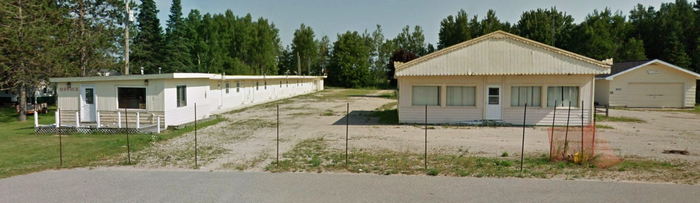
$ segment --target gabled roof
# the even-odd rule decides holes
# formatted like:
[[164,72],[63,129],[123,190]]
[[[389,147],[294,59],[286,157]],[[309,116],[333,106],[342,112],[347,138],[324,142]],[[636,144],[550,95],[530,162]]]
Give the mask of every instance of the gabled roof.
[[395,62],[396,71],[395,76],[436,76],[459,75],[535,75],[590,74],[605,74],[609,73],[612,61],[600,61],[577,54],[509,33],[502,31],[496,31],[491,33],[454,45],[405,63]]
[[654,60],[634,61],[630,62],[614,63],[612,67],[612,72],[609,74],[598,75],[597,78],[602,79],[611,80],[618,76],[634,70],[651,64],[658,63],[672,68],[691,75],[699,79],[700,79],[700,74],[694,72],[677,66],[664,61],[659,59],[652,59]]

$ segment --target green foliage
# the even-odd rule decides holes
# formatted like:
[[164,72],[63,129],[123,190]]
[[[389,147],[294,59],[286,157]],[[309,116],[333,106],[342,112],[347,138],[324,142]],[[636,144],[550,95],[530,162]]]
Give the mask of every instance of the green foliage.
[[143,67],[146,73],[157,73],[159,67],[163,66],[164,57],[163,50],[164,46],[163,35],[159,20],[157,16],[158,11],[154,0],[143,0],[139,8],[139,12],[137,18],[138,33],[133,40],[133,48],[131,57],[132,67],[138,67],[130,69],[131,72],[138,72],[139,67]]
[[636,118],[621,116],[617,117],[613,116],[607,116],[607,117],[603,115],[595,115],[595,117],[596,121],[601,122],[627,122],[642,123],[646,122],[644,120]]
[[314,32],[312,28],[305,25],[301,24],[300,28],[295,31],[291,49],[292,49],[293,59],[296,65],[296,69],[292,69],[294,73],[306,75],[311,73],[312,64],[315,64],[317,59],[318,53],[319,50],[315,41],[314,40]]
[[570,42],[571,36],[575,27],[574,18],[566,13],[559,11],[555,7],[548,9],[539,9],[527,11],[522,14],[516,26],[519,35],[537,41],[557,47],[568,48],[566,43]]
[[371,48],[366,42],[364,38],[357,32],[349,32],[338,35],[337,40],[334,44],[333,51],[331,58],[331,65],[329,71],[329,76],[328,81],[330,85],[346,87],[364,87],[370,85],[370,66],[369,61]]
[[413,31],[410,30],[410,26],[406,25],[402,30],[393,40],[393,43],[395,43],[397,49],[402,49],[417,55],[421,56],[427,53],[426,47],[425,38],[422,28],[419,26],[414,27]]

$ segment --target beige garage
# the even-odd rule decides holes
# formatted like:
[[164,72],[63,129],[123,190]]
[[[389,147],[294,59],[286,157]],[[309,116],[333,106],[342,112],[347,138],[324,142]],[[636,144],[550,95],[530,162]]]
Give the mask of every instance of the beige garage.
[[695,104],[696,80],[700,79],[700,74],[692,72],[668,63],[658,59],[653,60],[617,63],[613,64],[612,73],[608,75],[602,75],[597,77],[596,82],[596,90],[595,101],[600,105],[620,106],[629,107],[671,107],[675,108],[684,107],[693,107]]

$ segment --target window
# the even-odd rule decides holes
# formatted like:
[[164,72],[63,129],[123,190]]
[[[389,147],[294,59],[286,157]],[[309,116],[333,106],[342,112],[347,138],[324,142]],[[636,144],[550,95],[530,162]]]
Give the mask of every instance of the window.
[[541,106],[541,86],[513,86],[511,89],[511,106],[515,107],[528,105],[529,106]]
[[236,84],[236,92],[239,92],[240,90],[240,85],[241,87],[240,81],[237,81]]
[[94,89],[92,88],[86,88],[85,91],[85,103],[88,104],[94,104]]
[[461,86],[448,86],[447,89],[447,105],[450,106],[475,106],[475,87]]
[[120,87],[117,89],[118,93],[118,104],[119,108],[142,109],[146,109],[146,88],[128,88]]
[[547,104],[549,107],[553,107],[556,103],[557,106],[567,106],[570,104],[574,107],[578,107],[578,101],[579,87],[571,86],[551,86],[553,87],[548,87],[547,98],[548,101]]
[[177,107],[182,107],[187,105],[186,88],[187,87],[183,85],[181,86],[177,86]]
[[230,83],[228,82],[226,82],[225,85],[226,91],[225,89],[226,94],[229,94]]
[[413,86],[412,92],[413,96],[412,101],[413,105],[418,106],[428,105],[432,106],[436,106],[440,105],[440,96],[439,91],[440,93],[440,87],[438,86]]
[[488,104],[495,105],[499,105],[500,103],[500,88],[498,87],[489,87],[488,90]]

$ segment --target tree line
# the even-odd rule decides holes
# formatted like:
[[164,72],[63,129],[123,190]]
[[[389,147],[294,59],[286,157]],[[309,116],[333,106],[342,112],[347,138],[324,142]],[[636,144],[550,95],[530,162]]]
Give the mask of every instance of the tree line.
[[[600,60],[614,58],[616,62],[657,58],[700,73],[700,0],[691,3],[686,0],[664,3],[658,8],[638,4],[626,14],[621,11],[594,10],[579,23],[575,23],[572,16],[555,8],[538,9],[525,11],[517,22],[512,23],[499,20],[495,10],[490,10],[482,17],[467,14],[463,9],[452,15],[447,16],[440,22],[439,41],[434,45],[425,41],[422,27],[406,25],[396,36],[385,36],[379,24],[372,30],[341,32],[332,43],[328,36],[318,36],[312,27],[301,23],[289,45],[282,45],[278,35],[280,31],[274,23],[264,18],[253,19],[251,14],[237,15],[230,10],[220,13],[202,13],[196,9],[183,14],[180,0],[173,0],[165,28],[161,26],[155,1],[129,2],[136,14],[129,17],[124,0],[0,0],[0,88],[27,96],[26,89],[45,83],[48,77],[73,76],[91,76],[105,70],[122,70],[124,63],[125,40],[130,41],[130,73],[138,73],[142,66],[145,73],[193,72],[273,75],[277,74],[328,75],[328,85],[348,87],[395,87],[393,61],[408,61],[446,47],[498,30],[502,30]],[[131,38],[124,39],[124,32],[127,25]]]

